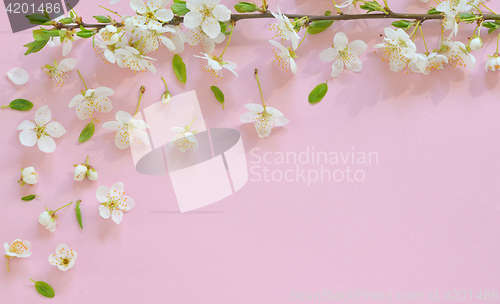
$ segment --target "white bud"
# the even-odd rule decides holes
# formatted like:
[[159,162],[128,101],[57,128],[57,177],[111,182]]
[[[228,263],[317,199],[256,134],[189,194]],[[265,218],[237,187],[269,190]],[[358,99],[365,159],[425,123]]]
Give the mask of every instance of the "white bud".
[[38,174],[33,167],[27,167],[22,170],[22,180],[27,183],[32,185],[37,183],[38,181]]
[[89,180],[94,181],[98,179],[98,174],[96,170],[97,169],[91,168],[90,168],[87,173],[87,175],[89,179]]
[[82,165],[77,165],[74,172],[74,180],[77,181],[82,181],[85,177],[87,173],[88,170],[86,166]]
[[169,93],[165,93],[167,94],[162,95],[162,100],[161,100],[164,104],[168,104],[169,103],[171,98],[171,94]]
[[483,46],[482,40],[478,37],[475,38],[470,41],[470,46],[471,50],[477,51],[481,49]]

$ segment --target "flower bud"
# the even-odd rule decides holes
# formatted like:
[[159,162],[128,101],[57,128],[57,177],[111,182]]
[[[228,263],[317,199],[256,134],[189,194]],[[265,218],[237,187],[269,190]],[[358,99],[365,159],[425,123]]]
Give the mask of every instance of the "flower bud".
[[82,165],[77,165],[74,172],[74,180],[77,181],[82,181],[85,177],[87,173],[88,169],[86,166]]
[[26,169],[25,167],[22,171],[21,179],[26,183],[33,185],[37,183],[38,181],[38,174],[33,167],[27,167]]
[[478,37],[476,37],[470,41],[470,46],[471,50],[477,51],[481,49],[483,46],[482,40]]
[[92,181],[94,181],[98,179],[98,174],[96,170],[97,169],[91,168],[90,168],[87,173],[88,179]]
[[162,103],[167,104],[169,103],[172,96],[170,93],[171,92],[168,92],[162,95]]

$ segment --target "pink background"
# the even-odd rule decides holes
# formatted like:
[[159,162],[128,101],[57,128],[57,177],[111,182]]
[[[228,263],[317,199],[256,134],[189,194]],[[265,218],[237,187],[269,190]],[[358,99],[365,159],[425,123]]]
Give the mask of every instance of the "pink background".
[[[175,78],[170,66],[172,54],[164,49],[152,54],[159,72],[143,74],[105,64],[95,56],[90,41],[78,41],[69,56],[81,60],[77,66],[91,87],[107,86],[115,90],[112,113],[96,115],[101,121],[92,140],[78,145],[78,134],[88,122],[77,119],[74,109],[68,109],[69,102],[83,87],[75,70],[64,87],[56,87],[39,67],[62,58],[62,49],[46,49],[26,57],[22,45],[32,40],[30,30],[14,34],[10,33],[6,13],[0,15],[2,54],[0,60],[1,88],[4,104],[17,97],[31,100],[37,109],[47,103],[54,118],[68,130],[57,142],[57,150],[51,154],[20,145],[16,128],[24,119],[33,119],[34,112],[0,111],[2,142],[0,150],[1,215],[0,228],[1,244],[19,238],[32,241],[32,257],[12,260],[10,273],[0,266],[0,303],[40,303],[47,300],[38,295],[29,279],[48,281],[57,292],[51,303],[293,303],[291,292],[305,294],[328,290],[334,293],[362,290],[397,294],[439,292],[440,298],[447,290],[473,291],[499,289],[500,210],[499,73],[484,72],[485,56],[494,53],[496,36],[483,36],[486,47],[474,53],[479,63],[473,71],[449,68],[426,75],[391,72],[372,47],[382,39],[383,27],[390,24],[389,20],[339,22],[323,34],[308,37],[297,53],[298,74],[293,76],[272,62],[270,20],[240,21],[224,58],[238,63],[238,78],[227,71],[217,83],[227,98],[223,111],[209,90],[215,79],[201,70],[205,62],[191,56],[202,49],[188,47],[183,55],[188,67],[188,83],[182,86]],[[112,132],[102,128],[102,122],[111,121],[118,110],[134,112],[140,85],[147,86],[141,109],[158,101],[164,89],[160,77],[165,76],[173,95],[196,89],[207,127],[231,127],[241,131],[246,151],[259,147],[261,156],[266,152],[302,152],[308,147],[327,152],[378,151],[380,163],[356,168],[366,170],[364,182],[279,182],[251,181],[233,196],[194,212],[180,214],[169,178],[136,174],[129,151],[115,148]],[[362,56],[363,70],[359,74],[347,72],[332,81],[330,65],[319,61],[319,53],[331,44],[335,32],[343,30],[351,40],[362,39],[370,46]],[[259,67],[266,102],[282,111],[291,123],[274,131],[268,139],[260,140],[251,125],[242,125],[238,117],[246,111],[243,104],[261,101],[252,71]],[[134,209],[125,214],[120,226],[99,216],[95,191],[101,185],[109,186],[118,181],[125,183],[125,192],[137,201]],[[53,209],[81,198],[85,230],[78,228],[73,206],[60,211],[56,230],[53,234],[37,223],[44,206]],[[271,8],[293,13],[321,14],[334,8],[331,1],[272,1]],[[79,254],[74,268],[64,273],[48,263],[48,256],[63,242]],[[84,161],[87,154],[99,173],[98,181],[72,181],[73,165]],[[41,178],[38,184],[21,188],[17,184],[21,167],[34,166]],[[330,89],[325,99],[313,107],[306,99],[312,87],[328,79]],[[425,12],[430,7],[415,0],[400,1],[388,0],[394,11]],[[12,67],[22,67],[30,73],[30,81],[24,86],[14,86],[5,75]],[[76,7],[85,20],[106,12],[98,7],[103,1],[86,0]],[[436,48],[439,25],[432,21],[423,24],[429,46]],[[131,13],[127,0],[111,7],[126,15]],[[37,192],[43,199],[23,203],[21,196]],[[269,164],[269,170],[292,170],[296,165]],[[463,26],[461,40],[471,35],[474,26]],[[418,35],[416,42],[421,52],[424,48]],[[491,7],[500,11],[500,4],[488,2]],[[466,299],[465,303],[480,303],[484,301]],[[230,8],[237,1],[223,1]],[[316,164],[301,168],[317,169]],[[248,162],[256,160],[248,153]],[[223,44],[215,50],[220,55]]]

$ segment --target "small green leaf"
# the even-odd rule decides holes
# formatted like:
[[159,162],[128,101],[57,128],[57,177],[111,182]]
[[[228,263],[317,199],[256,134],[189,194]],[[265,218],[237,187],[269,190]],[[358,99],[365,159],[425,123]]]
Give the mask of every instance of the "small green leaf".
[[182,83],[186,83],[187,79],[186,71],[186,67],[182,59],[178,54],[174,55],[172,62],[172,66],[176,76],[178,80]]
[[435,7],[431,7],[431,9],[426,13],[429,14],[441,14],[441,12],[436,10],[436,9]]
[[476,15],[471,13],[461,13],[459,14],[460,20],[467,20],[476,19]]
[[328,90],[328,86],[326,82],[318,85],[313,89],[309,95],[308,99],[309,103],[314,104],[319,102],[323,99],[326,94]]
[[55,294],[54,289],[48,284],[42,281],[35,281],[31,279],[29,279],[35,283],[35,287],[38,293],[42,295],[43,296],[50,298],[54,298]]
[[178,16],[183,16],[189,12],[190,10],[187,8],[186,3],[185,1],[179,1],[177,2],[173,1],[176,2],[171,5],[171,9],[175,15],[176,14]]
[[223,110],[224,108],[224,95],[222,91],[216,86],[211,86],[211,90],[213,91],[215,97],[219,103],[221,103]]
[[80,206],[81,200],[78,200],[76,203],[76,216],[79,224],[81,228],[82,229],[83,229],[82,218]]
[[391,23],[394,27],[399,28],[406,30],[407,29],[414,25],[414,23],[410,21],[404,20],[399,20]]
[[375,11],[379,11],[384,12],[384,10],[382,6],[376,1],[363,1],[364,3],[364,5],[360,5],[360,8],[364,10],[367,10],[367,14],[368,13]]
[[78,33],[77,31],[77,36],[81,37],[82,38],[88,38],[92,37],[95,33],[94,31],[79,31]]
[[30,194],[32,195],[28,195],[21,198],[24,201],[31,201],[35,199],[36,198],[36,194]]
[[101,15],[96,15],[98,16],[92,16],[100,23],[110,23],[111,21],[110,19],[106,17]]
[[482,26],[489,29],[488,32],[490,34],[494,31],[498,29],[500,26],[500,24],[499,24],[495,22],[485,22],[481,25],[484,25]]
[[239,3],[234,6],[235,10],[240,13],[249,13],[257,11],[260,11],[259,7],[255,4],[254,3],[244,2],[240,1]]
[[49,39],[46,39],[42,41],[34,41],[24,45],[24,47],[28,47],[28,49],[25,53],[24,55],[28,55],[32,53],[35,53],[39,51],[48,43]]
[[31,22],[28,22],[32,24],[37,24],[42,25],[46,23],[51,21],[50,16],[48,18],[46,15],[38,14],[34,13],[36,14],[26,15],[25,15],[27,19]]
[[68,17],[67,18],[63,18],[57,21],[63,24],[69,24],[73,23],[73,19]]
[[334,21],[332,20],[321,20],[317,21],[314,21],[308,26],[307,31],[310,34],[315,35],[313,34],[318,34],[324,31],[332,25]]
[[20,111],[26,111],[30,110],[33,106],[33,103],[25,99],[16,99],[12,101],[11,101],[9,105],[5,106],[2,106],[2,108],[6,108],[10,107],[12,109]]
[[326,11],[325,12],[325,16],[329,16],[333,13],[332,12],[328,10]]
[[93,135],[95,130],[95,126],[93,122],[90,122],[82,131],[79,137],[79,142],[82,143],[90,139]]

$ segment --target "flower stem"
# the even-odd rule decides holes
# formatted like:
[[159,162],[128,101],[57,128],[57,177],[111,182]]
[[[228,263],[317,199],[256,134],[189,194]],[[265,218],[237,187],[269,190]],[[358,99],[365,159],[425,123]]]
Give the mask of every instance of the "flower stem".
[[164,82],[165,88],[165,92],[169,91],[168,90],[168,87],[166,82],[164,78],[165,77],[161,77],[162,81]]
[[88,166],[89,164],[89,155],[88,157],[87,155],[85,164]]
[[234,25],[232,25],[232,27],[229,38],[225,47],[222,53],[221,53],[220,57],[222,60],[222,57],[224,54],[231,40],[234,29]]
[[145,92],[145,88],[146,87],[142,86],[140,88],[140,93],[139,100],[137,105],[136,110],[133,116],[135,116],[137,113],[139,109],[143,93]]
[[116,12],[117,11],[112,11],[112,10],[100,5],[98,6],[112,13],[118,15],[116,16],[123,17]]
[[9,264],[10,258],[9,256],[7,259],[7,271],[10,272]]
[[344,14],[343,13],[340,9],[340,8],[337,7],[337,4],[335,0],[332,0],[335,8],[336,8],[337,13],[340,15]]
[[72,204],[74,202],[71,202],[55,210],[53,213],[54,214],[59,210],[68,206]]
[[86,92],[88,89],[88,88],[84,79],[81,74],[79,70],[77,70],[77,71],[79,75],[82,80],[83,83],[85,87]]
[[386,11],[390,11],[389,6],[387,0],[384,0],[384,4],[386,9],[388,10]]
[[191,128],[192,123],[193,124],[197,117],[196,116],[190,124],[189,124],[188,128]]
[[425,39],[424,34],[422,29],[422,25],[421,24],[419,25],[420,31],[422,38],[427,54],[429,54],[429,52]]
[[497,45],[495,54],[497,54],[499,51],[500,35],[500,33],[497,38]]
[[34,280],[30,278],[31,281],[35,283],[37,282],[35,281]]
[[297,47],[297,50],[299,48],[304,41],[308,33],[308,31],[306,30],[303,38]]
[[264,108],[266,107],[265,103],[264,98],[261,87],[258,74],[258,70],[256,68],[255,71],[255,75],[258,85],[262,101],[262,103]]
[[481,3],[479,4],[484,6],[482,7],[484,7],[489,11],[494,14],[498,14],[496,12],[491,9],[483,3]]

